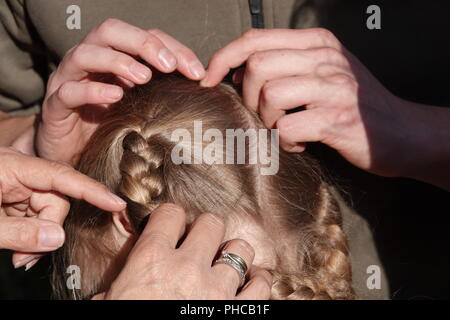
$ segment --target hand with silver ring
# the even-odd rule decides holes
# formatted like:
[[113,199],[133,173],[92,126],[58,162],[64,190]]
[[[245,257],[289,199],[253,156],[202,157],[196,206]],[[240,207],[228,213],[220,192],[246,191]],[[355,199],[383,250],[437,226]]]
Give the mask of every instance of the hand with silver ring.
[[[222,249],[227,253],[226,258],[232,260],[237,267],[232,267],[227,263],[213,263],[224,240],[225,228],[223,221],[213,214],[203,214],[195,220],[184,239],[180,241],[185,233],[186,223],[186,215],[183,209],[173,204],[163,204],[153,212],[146,227],[128,257],[124,267],[107,292],[97,295],[93,299],[228,299],[247,300],[266,299],[270,298],[272,282],[272,277],[268,271],[252,266],[255,252],[252,247],[244,240],[236,239],[226,242]],[[248,280],[244,287],[239,291],[242,285],[242,275],[247,273],[248,268]],[[226,255],[222,252],[222,258]]]
[[237,255],[232,253],[230,253],[224,250],[221,254],[220,258],[216,260],[215,264],[222,263],[227,264],[237,271],[241,279],[241,286],[245,283],[246,279],[246,277],[245,276],[248,270],[247,264],[246,264],[244,259]]

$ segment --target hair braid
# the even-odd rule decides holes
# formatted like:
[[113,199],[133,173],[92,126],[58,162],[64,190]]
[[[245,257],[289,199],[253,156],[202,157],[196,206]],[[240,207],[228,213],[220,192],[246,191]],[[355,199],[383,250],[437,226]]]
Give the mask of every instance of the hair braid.
[[162,137],[158,135],[154,135],[146,137],[140,132],[136,131],[130,131],[124,138],[122,144],[123,148],[123,152],[119,167],[122,178],[118,190],[120,194],[124,196],[132,207],[139,207],[147,212],[152,211],[164,200],[164,194],[163,165],[165,157],[166,144]]
[[327,186],[324,182],[320,187],[319,191],[320,195],[320,202],[314,217],[314,223],[307,231],[312,242],[305,248],[306,252],[299,258],[303,260],[303,269],[301,274],[282,274],[279,272],[273,272],[274,276],[274,285],[272,291],[272,299],[299,299],[308,300],[331,299],[355,299],[355,294],[351,284],[351,265],[349,259],[349,253],[346,236],[341,228],[342,220],[341,214],[337,203]]

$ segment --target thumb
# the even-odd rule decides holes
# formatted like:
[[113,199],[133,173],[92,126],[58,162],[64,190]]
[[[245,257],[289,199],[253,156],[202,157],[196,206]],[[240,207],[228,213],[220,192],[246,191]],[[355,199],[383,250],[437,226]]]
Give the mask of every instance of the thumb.
[[64,229],[56,223],[46,220],[42,220],[34,218],[12,217],[0,217],[0,249],[6,249],[25,252],[46,252],[55,250],[63,245],[65,237]]

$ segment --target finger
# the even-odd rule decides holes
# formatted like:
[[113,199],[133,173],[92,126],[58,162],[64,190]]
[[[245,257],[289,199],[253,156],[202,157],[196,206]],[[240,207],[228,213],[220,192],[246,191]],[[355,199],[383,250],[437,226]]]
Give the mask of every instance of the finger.
[[205,68],[193,51],[187,47],[171,36],[160,30],[156,29],[154,29],[147,31],[160,39],[175,56],[178,62],[177,67],[178,71],[187,77],[193,80],[198,80],[203,79],[206,74]]
[[117,76],[118,79],[120,84],[124,87],[127,88],[133,88],[135,85],[135,83],[124,78],[119,76]]
[[29,207],[29,199],[25,199],[25,200],[21,202],[17,202],[12,204],[8,204],[3,206],[4,212],[7,216],[22,217],[28,216],[27,215],[27,211]]
[[249,279],[247,283],[242,289],[235,299],[239,300],[265,300],[270,299],[271,295],[272,279],[272,275],[266,270],[254,266],[250,269],[248,277]]
[[34,192],[30,199],[30,210],[38,214],[37,217],[39,219],[51,221],[57,223],[62,226],[67,215],[69,211],[70,207],[69,201],[63,196],[57,193],[49,192],[41,193],[43,192]]
[[323,109],[317,109],[307,110],[286,115],[279,119],[276,124],[276,127],[279,131],[280,145],[285,151],[292,152],[300,152],[304,151],[305,145],[301,143],[308,142],[320,142],[325,140],[327,131],[327,118]]
[[210,61],[207,72],[207,76],[200,82],[204,86],[214,86],[218,84],[231,69],[239,66],[245,62],[251,54],[260,51],[264,51],[274,49],[306,49],[324,47],[330,47],[339,50],[343,50],[342,46],[332,33],[324,29],[316,28],[318,29],[304,29],[300,30],[284,29],[272,29],[268,30],[254,29],[247,32],[237,39],[215,53]]
[[192,258],[211,266],[213,260],[217,253],[219,247],[223,241],[225,230],[224,223],[222,219],[210,213],[205,213],[198,217],[193,224],[186,238],[180,248],[181,249],[189,252],[189,253]]
[[65,236],[62,227],[55,223],[50,221],[28,218],[6,217],[0,217],[0,249],[6,249],[24,252],[45,252],[52,251],[63,245]]
[[145,228],[130,255],[134,255],[139,257],[142,253],[147,251],[151,248],[166,250],[169,249],[175,249],[178,242],[184,233],[186,222],[186,214],[182,208],[173,204],[163,204],[153,211]]
[[[316,75],[317,72],[322,72],[321,76],[325,76],[320,68],[325,64],[329,66],[338,66],[342,69],[350,67],[348,61],[337,49],[327,48],[315,48],[307,50],[281,49],[256,52],[249,57],[246,64],[246,70],[243,81],[243,99],[246,106],[256,111],[261,89],[266,82],[276,79],[304,75]],[[327,69],[334,69],[330,67]]]
[[[224,289],[234,296],[239,287],[242,285],[242,279],[237,271],[231,266],[227,264],[221,263],[215,263],[212,268],[213,271],[222,284],[227,286]],[[253,248],[249,243],[244,240],[240,239],[230,240],[224,247],[223,250],[233,254],[237,255],[242,258],[245,262],[247,266],[251,266],[254,258],[255,252]]]
[[126,203],[121,199],[112,193],[102,184],[82,174],[69,166],[54,162],[48,161],[43,159],[24,156],[20,156],[20,160],[16,161],[15,176],[21,184],[31,189],[35,189],[41,191],[55,191],[70,197],[86,201],[97,207],[106,211],[117,212],[122,210],[126,207]]
[[111,47],[115,49],[126,53],[133,56],[139,56],[153,66],[162,72],[173,72],[177,66],[177,59],[168,47],[157,37],[148,32],[119,20],[115,19],[107,19],[85,38],[84,43],[97,45],[107,47]]
[[25,266],[25,271],[27,271],[37,264],[36,263],[45,255],[40,254],[21,252],[14,252],[12,256],[12,262],[14,266],[15,269]]
[[[29,209],[38,214],[37,218],[41,220],[52,221],[62,226],[69,211],[70,206],[68,200],[59,194],[51,193],[42,193],[34,192],[29,201]],[[25,266],[25,272],[33,267],[43,255],[23,252],[15,252],[12,257],[13,265],[17,268]]]
[[321,78],[313,76],[301,76],[297,77],[290,77],[269,81],[263,87],[261,91],[258,109],[262,119],[267,128],[273,128],[277,120],[284,116],[286,111],[301,106],[305,106],[310,109],[318,106],[325,107],[332,105],[341,98],[345,91],[339,85],[326,81]]
[[88,73],[111,73],[126,79],[136,84],[143,84],[149,81],[152,74],[150,69],[141,63],[137,62],[134,58],[124,53],[116,51],[112,49],[90,44],[82,43],[76,47],[65,56],[58,70],[55,80],[59,83],[63,83],[67,81],[78,81],[84,79]]
[[74,109],[84,105],[91,104],[98,105],[115,103],[123,97],[123,89],[119,86],[97,82],[86,82],[70,81],[64,83],[59,89],[50,96],[47,102],[47,108],[42,116],[46,119],[50,119],[59,121],[63,120],[72,114]]

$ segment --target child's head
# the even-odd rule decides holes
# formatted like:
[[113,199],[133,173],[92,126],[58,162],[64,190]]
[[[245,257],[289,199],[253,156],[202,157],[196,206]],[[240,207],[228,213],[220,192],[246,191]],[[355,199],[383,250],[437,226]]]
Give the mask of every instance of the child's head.
[[[87,297],[105,290],[120,270],[127,255],[148,217],[159,204],[170,202],[182,206],[187,213],[189,223],[202,212],[210,212],[223,218],[226,226],[226,239],[241,238],[250,243],[256,251],[254,263],[273,272],[275,279],[271,297],[276,299],[353,298],[354,294],[351,285],[351,273],[346,238],[341,229],[341,216],[335,200],[329,190],[316,163],[305,154],[292,154],[280,151],[278,172],[273,175],[261,175],[261,168],[268,164],[248,163],[253,144],[245,138],[245,164],[226,163],[227,153],[231,151],[239,152],[238,144],[223,146],[217,137],[222,133],[225,142],[228,129],[258,130],[265,128],[257,115],[244,107],[238,95],[231,87],[222,84],[215,88],[201,88],[197,83],[172,76],[166,76],[130,90],[121,102],[111,107],[105,119],[93,135],[80,158],[79,170],[103,183],[127,201],[127,211],[120,213],[104,212],[82,201],[74,201],[66,222],[67,242],[55,257],[55,288],[60,297]],[[70,292],[65,288],[65,270],[71,264],[81,268],[81,289]],[[175,154],[193,159],[191,163],[178,164],[173,160],[174,148],[183,144],[183,149]],[[224,160],[219,163],[213,163],[197,158],[202,152]],[[203,138],[198,139],[194,121],[201,121]],[[174,133],[181,133],[184,139],[173,141]],[[274,154],[270,147],[273,135],[263,135],[269,142],[269,150]],[[204,132],[215,133],[209,136]]]

